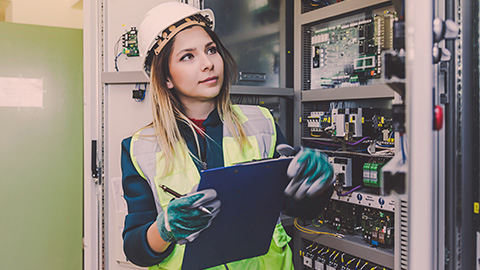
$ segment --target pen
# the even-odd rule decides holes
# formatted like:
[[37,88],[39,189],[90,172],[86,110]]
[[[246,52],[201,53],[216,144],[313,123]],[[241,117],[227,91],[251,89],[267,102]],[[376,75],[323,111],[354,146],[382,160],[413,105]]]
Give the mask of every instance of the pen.
[[[172,195],[176,198],[179,198],[183,196],[183,195],[175,191],[164,185],[160,185],[159,187],[166,192]],[[203,206],[199,206],[198,208],[202,211],[209,214],[212,214],[208,209]]]

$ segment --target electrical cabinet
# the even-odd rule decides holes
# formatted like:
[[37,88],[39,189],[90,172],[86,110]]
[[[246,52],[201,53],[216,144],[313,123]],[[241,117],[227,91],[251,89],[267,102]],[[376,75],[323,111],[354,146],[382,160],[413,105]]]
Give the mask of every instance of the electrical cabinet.
[[[166,0],[151,0],[134,3],[124,0],[100,0],[85,2],[86,23],[85,29],[85,157],[86,166],[85,197],[85,234],[90,236],[85,240],[85,269],[143,269],[132,264],[124,255],[122,233],[127,210],[123,195],[120,163],[121,149],[121,141],[152,121],[150,102],[148,92],[150,87],[148,78],[144,75],[138,52],[137,29],[145,12]],[[181,1],[200,8],[213,8],[216,16],[217,32],[232,51],[234,57],[239,64],[239,82],[231,88],[232,101],[237,104],[250,104],[261,105],[269,109],[284,134],[292,140],[291,115],[293,88],[287,87],[286,46],[286,1],[276,0],[254,3],[245,7],[249,10],[228,8],[232,3],[221,3],[214,1]],[[255,19],[255,24],[231,33],[226,32],[225,26],[234,27],[222,10],[230,10],[229,14],[249,21]],[[243,48],[249,54],[238,55]]]
[[[334,165],[335,190],[330,202],[318,218],[311,220],[296,220],[294,260],[297,269],[465,269],[478,265],[473,253],[475,234],[472,227],[474,214],[468,210],[453,209],[448,203],[473,209],[477,204],[478,181],[472,181],[471,161],[478,160],[478,138],[468,138],[476,150],[462,148],[469,157],[466,163],[452,160],[462,144],[458,139],[459,133],[470,128],[460,124],[460,111],[469,111],[473,102],[478,108],[478,85],[468,88],[476,90],[463,97],[463,73],[472,59],[478,66],[478,42],[470,42],[467,50],[462,40],[479,37],[468,25],[477,24],[471,12],[478,13],[478,5],[472,5],[467,1],[353,1],[302,1],[295,4],[295,34],[294,85],[295,93],[294,116],[299,127],[294,135],[295,143],[318,149],[327,154]],[[448,111],[447,129],[441,129],[443,107]],[[479,72],[469,67],[467,72],[477,82]],[[462,225],[456,224],[447,214],[462,220]],[[464,252],[469,253],[469,259],[457,257]],[[475,110],[473,123],[479,114]]]
[[[326,154],[334,169],[335,191],[319,216],[311,220],[287,219],[295,228],[286,230],[291,234],[295,269],[458,269],[459,265],[473,269],[478,234],[478,182],[468,178],[479,174],[472,169],[478,160],[478,136],[471,136],[478,127],[478,58],[478,31],[468,27],[466,22],[478,22],[478,5],[465,0],[416,1],[412,0],[281,0],[225,1],[188,1],[191,5],[214,9],[217,21],[216,31],[239,63],[239,82],[232,87],[232,102],[240,104],[258,104],[269,108],[283,132],[292,144],[314,148]],[[136,41],[137,28],[143,14],[163,0],[148,0],[133,4],[125,0],[98,0],[85,2],[85,164],[85,244],[85,269],[138,269],[123,255],[121,235],[126,208],[122,197],[120,163],[120,141],[150,122],[149,83],[141,70]],[[445,109],[445,128],[439,119],[441,108]],[[466,114],[475,115],[472,125],[467,125]],[[458,255],[468,249],[471,260]],[[460,28],[470,34],[457,37]],[[466,152],[459,161],[455,153]]]
[[394,24],[400,24],[399,13],[390,1],[351,1],[317,4],[312,1],[304,1],[296,5],[295,13],[298,44],[295,79],[299,100],[295,105],[299,116],[300,131],[297,138],[302,145],[317,149],[327,155],[334,169],[335,189],[330,201],[319,216],[312,220],[295,220],[294,261],[296,269],[397,269],[395,262],[396,246],[394,241],[399,241],[400,227],[396,220],[401,210],[397,204],[401,197],[385,192],[382,168],[397,155],[401,155],[400,134],[393,124],[392,105],[403,103],[402,97],[388,84],[393,83],[404,89],[405,80],[396,74],[395,82],[384,78],[384,62],[382,58],[386,53],[394,50]]

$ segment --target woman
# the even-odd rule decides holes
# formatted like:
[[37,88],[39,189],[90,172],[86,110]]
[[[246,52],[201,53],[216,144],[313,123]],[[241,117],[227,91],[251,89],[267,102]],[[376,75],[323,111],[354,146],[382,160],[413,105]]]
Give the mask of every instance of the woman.
[[[144,70],[151,80],[153,122],[122,142],[122,165],[124,194],[129,210],[125,220],[124,239],[124,251],[130,261],[141,266],[148,266],[152,269],[181,269],[185,242],[193,241],[202,230],[208,227],[219,211],[221,202],[216,199],[216,191],[211,189],[196,192],[195,186],[199,181],[199,173],[201,169],[229,166],[235,163],[277,156],[274,150],[277,145],[286,141],[278,130],[268,110],[257,106],[244,106],[230,105],[229,88],[236,76],[236,67],[233,59],[213,31],[214,16],[211,10],[199,10],[184,4],[171,2],[159,5],[148,12],[139,28],[139,44],[141,56],[144,61]],[[296,203],[315,198],[329,198],[321,195],[330,192],[332,170],[325,158],[312,149],[303,149],[297,155],[289,168],[290,176],[294,178],[285,192],[292,203],[285,208],[295,209]],[[265,255],[226,264],[215,269],[293,269],[291,251],[287,244],[290,239],[279,222],[275,229],[269,252]],[[162,185],[186,195],[176,199],[158,186]],[[205,212],[198,206],[205,206]]]

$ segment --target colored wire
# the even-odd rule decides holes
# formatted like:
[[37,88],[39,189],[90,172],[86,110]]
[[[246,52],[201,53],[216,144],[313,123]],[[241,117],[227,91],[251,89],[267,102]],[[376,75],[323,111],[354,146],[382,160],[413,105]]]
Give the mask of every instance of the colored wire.
[[333,143],[323,142],[316,141],[313,143],[318,144],[330,146],[342,147],[341,146],[340,144],[335,144]]
[[376,145],[378,148],[385,149],[389,149],[394,147],[394,145],[383,145],[376,143]]
[[123,51],[121,52],[117,55],[118,49],[118,47],[123,35],[119,37],[119,38],[116,42],[114,46],[114,54],[115,58],[114,61],[115,65],[115,69],[118,73],[119,70],[117,64],[117,60],[119,56],[123,53]]
[[401,146],[402,158],[403,163],[405,163],[406,159],[405,149],[404,144],[404,137],[402,133],[400,136],[401,143],[400,141]]
[[326,248],[328,249],[324,252],[319,255],[322,256],[323,256],[323,255],[328,253],[330,250],[330,248]]
[[368,262],[364,262],[366,263],[359,269],[362,270],[364,269],[367,264],[368,266]]
[[394,149],[392,148],[386,148],[378,147],[381,149],[386,149],[381,151],[377,151],[373,152],[370,148],[367,148],[367,152],[371,155],[375,155],[375,156],[387,154],[392,154],[394,153]]
[[348,266],[351,262],[355,260],[355,258],[353,258],[347,262],[346,266]]
[[345,193],[341,194],[340,195],[338,191],[337,194],[339,196],[346,196],[350,194],[356,190],[362,187],[362,185],[358,185],[358,186]]
[[361,261],[360,258],[355,267],[355,270],[357,270],[359,265]]
[[[320,151],[324,153],[341,154],[352,154],[360,156],[369,157],[369,158],[372,157],[372,154],[363,153],[346,151],[337,151],[325,150]],[[374,156],[379,157],[391,158],[394,155],[390,154],[378,153]]]
[[345,142],[348,144],[351,145],[356,145],[360,143],[369,138],[371,137],[366,136],[368,137],[365,137],[354,143]]
[[[338,251],[333,251],[331,255],[330,253],[329,260],[331,260],[332,256]],[[338,253],[337,254],[338,256]]]
[[115,58],[115,70],[118,72],[119,71],[117,63],[118,58],[120,57],[123,52],[120,52]]
[[340,253],[339,252],[334,256],[333,260],[334,262]]
[[320,226],[321,228],[324,222],[320,220],[316,221],[317,223],[318,221],[319,225],[315,224],[315,223],[312,219],[312,224],[313,226],[319,228]]
[[[320,141],[315,141],[312,143],[323,145],[331,146],[342,147],[342,145],[337,143],[324,142]],[[360,140],[356,142],[352,143],[348,142],[345,143],[348,144],[350,146],[355,146],[361,143],[370,137],[365,137]],[[314,135],[312,132],[311,135],[313,137],[321,137],[318,135]]]
[[316,231],[308,229],[303,227],[298,224],[298,218],[295,218],[294,222],[295,228],[296,228],[300,231],[309,234],[313,234],[328,235],[336,237],[341,238],[344,236],[340,234],[339,234],[323,232]]

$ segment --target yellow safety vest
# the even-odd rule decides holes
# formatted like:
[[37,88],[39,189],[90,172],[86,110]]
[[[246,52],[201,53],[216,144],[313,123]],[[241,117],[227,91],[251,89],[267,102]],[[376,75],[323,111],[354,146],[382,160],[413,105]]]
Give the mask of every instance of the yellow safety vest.
[[[148,182],[154,195],[157,210],[160,214],[173,197],[157,187],[165,185],[183,194],[188,193],[194,185],[199,184],[200,176],[192,158],[188,154],[184,155],[179,154],[175,156],[173,172],[166,176],[160,177],[161,171],[165,166],[165,160],[155,139],[153,128],[146,128],[136,133],[132,138],[130,153],[134,165],[139,174]],[[264,107],[245,105],[232,105],[232,109],[239,115],[251,146],[243,151],[232,135],[224,125],[223,132],[223,142],[224,166],[229,166],[241,162],[273,157],[276,143],[276,133],[274,120],[269,111]],[[230,270],[264,269],[280,270],[285,269],[293,269],[292,253],[288,245],[290,238],[286,233],[282,225],[278,222],[273,235],[271,245],[267,254],[226,264]],[[156,270],[163,269],[176,270],[181,269],[185,246],[177,244],[171,254],[159,264],[148,268]],[[227,269],[222,264],[208,269]],[[186,147],[179,143],[177,147]]]

